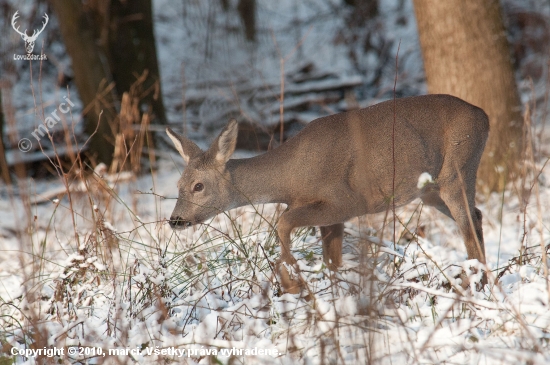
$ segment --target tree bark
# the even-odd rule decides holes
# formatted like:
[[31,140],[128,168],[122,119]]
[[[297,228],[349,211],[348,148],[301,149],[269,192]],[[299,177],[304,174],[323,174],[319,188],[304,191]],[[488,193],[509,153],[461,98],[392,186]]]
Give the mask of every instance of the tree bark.
[[484,109],[489,117],[491,128],[488,141],[478,172],[478,186],[488,188],[492,191],[503,189],[506,182],[517,175],[523,148],[523,121],[521,115],[521,105],[515,82],[514,73],[498,0],[414,0],[414,4],[429,93],[452,94]]
[[246,40],[252,42],[256,41],[256,0],[240,0],[238,6],[238,12],[244,27]]
[[[81,100],[84,106],[85,132],[89,135],[93,135],[89,143],[88,152],[99,161],[110,165],[113,156],[114,146],[114,135],[116,112],[114,105],[114,99],[110,86],[111,78],[107,68],[103,62],[104,56],[95,44],[93,29],[85,13],[81,0],[52,0],[52,4],[57,16],[67,52],[71,57],[75,83]],[[100,119],[101,110],[103,112]]]
[[1,172],[0,177],[7,185],[10,181],[8,165],[5,154],[6,151],[3,136],[4,138],[4,116],[2,100],[2,90],[0,86],[0,168]]
[[108,39],[108,48],[111,72],[115,83],[118,95],[122,95],[130,90],[140,75],[147,71],[147,76],[141,87],[143,91],[141,101],[151,106],[154,116],[153,122],[165,124],[166,118],[160,86],[160,80],[153,26],[152,11],[152,0],[137,0],[127,1],[113,0],[110,4]]

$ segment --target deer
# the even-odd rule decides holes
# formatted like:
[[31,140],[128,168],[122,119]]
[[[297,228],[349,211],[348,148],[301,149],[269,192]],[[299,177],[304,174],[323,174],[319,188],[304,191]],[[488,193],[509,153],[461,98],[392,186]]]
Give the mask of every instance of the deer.
[[19,26],[16,27],[16,22],[19,16],[17,10],[12,17],[11,24],[14,30],[21,36],[25,43],[25,49],[28,54],[32,53],[34,48],[35,42],[38,36],[45,28],[49,20],[49,16],[45,13],[43,17],[45,19],[42,23],[42,29],[38,30],[34,30],[32,36],[27,36],[27,29],[23,32],[19,31]]
[[[483,110],[456,97],[442,94],[433,94],[390,100],[365,108],[319,118],[310,122],[298,133],[276,148],[251,158],[231,159],[236,146],[239,126],[235,119],[229,122],[206,151],[201,150],[194,142],[168,128],[167,133],[187,165],[178,182],[179,195],[169,223],[172,229],[178,230],[202,223],[219,213],[250,204],[281,203],[287,207],[279,218],[276,229],[280,246],[280,258],[276,263],[276,270],[283,288],[287,293],[298,294],[304,287],[296,261],[291,252],[291,233],[294,228],[309,226],[320,226],[324,263],[332,271],[337,271],[342,264],[342,247],[345,222],[355,217],[387,211],[393,205],[400,207],[420,198],[425,205],[431,206],[455,221],[464,240],[468,258],[477,260],[482,264],[486,264],[482,224],[482,212],[475,207],[476,179],[477,171],[489,132],[489,119]],[[419,184],[419,176],[431,176],[424,184]]]

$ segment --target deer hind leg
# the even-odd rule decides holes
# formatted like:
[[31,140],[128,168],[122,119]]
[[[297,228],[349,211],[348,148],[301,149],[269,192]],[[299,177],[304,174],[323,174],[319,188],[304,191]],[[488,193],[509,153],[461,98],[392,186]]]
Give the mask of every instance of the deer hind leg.
[[[482,213],[478,209],[474,207],[474,211],[470,213],[473,222],[470,224],[468,216],[463,216],[462,212],[467,212],[467,210],[464,206],[464,204],[453,214],[447,205],[440,196],[430,192],[430,196],[426,198],[423,195],[422,199],[425,204],[434,207],[444,214],[456,221],[460,230],[465,239],[465,246],[466,246],[469,259],[475,258],[479,260],[480,262],[485,263],[484,242],[482,228]],[[475,235],[472,231],[472,223],[474,229]],[[478,243],[480,249],[477,249]],[[454,218],[458,216],[458,220]]]
[[444,201],[464,238],[466,248],[469,259],[476,259],[485,264],[485,257],[484,242],[482,230],[482,213],[474,206],[474,197],[475,191],[468,191],[469,189],[461,187],[459,181],[454,181],[451,186],[442,187],[441,192],[441,198]]
[[451,213],[445,202],[444,202],[440,196],[439,186],[431,186],[425,190],[420,197],[424,204],[430,206],[435,207],[439,211],[454,220],[454,218]]
[[339,223],[333,225],[320,227],[323,245],[323,258],[326,265],[330,270],[335,271],[342,265],[342,248],[344,225],[343,223]]
[[[475,190],[475,183],[468,184],[464,187],[461,186],[460,179],[455,179],[452,184],[441,188],[441,199],[445,202],[463,237],[469,259],[476,259],[481,263],[485,265],[486,261],[482,228],[482,213],[474,206]],[[486,275],[483,275],[481,283],[483,285],[487,283]],[[468,186],[473,187],[468,190]]]

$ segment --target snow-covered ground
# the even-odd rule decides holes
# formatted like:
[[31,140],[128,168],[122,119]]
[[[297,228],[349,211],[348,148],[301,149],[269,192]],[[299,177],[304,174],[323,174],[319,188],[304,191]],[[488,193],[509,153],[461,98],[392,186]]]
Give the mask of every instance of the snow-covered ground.
[[[515,192],[483,197],[484,230],[491,284],[482,291],[461,288],[463,270],[474,281],[480,277],[470,269],[477,264],[467,260],[461,240],[452,221],[416,202],[399,211],[398,231],[399,245],[379,240],[381,216],[355,219],[346,225],[343,269],[334,275],[322,265],[320,237],[307,228],[294,233],[294,252],[314,297],[310,302],[280,291],[270,265],[279,257],[273,227],[282,209],[274,205],[241,208],[219,216],[206,224],[175,233],[165,222],[173,207],[175,194],[181,165],[163,161],[158,173],[89,193],[77,192],[48,204],[32,205],[29,212],[18,199],[0,201],[2,332],[3,348],[84,347],[82,356],[70,355],[69,361],[88,359],[90,363],[115,360],[108,352],[140,348],[117,356],[123,362],[155,363],[183,356],[188,363],[210,363],[215,358],[224,363],[235,361],[246,363],[365,363],[366,359],[374,363],[473,363],[506,364],[515,361],[542,365],[550,361],[548,343],[550,336],[549,293],[541,260],[540,239],[547,245],[549,236],[545,222],[550,219],[550,174],[544,169],[531,193],[524,212]],[[386,236],[391,236],[391,221],[386,227]],[[100,348],[107,356],[93,356]],[[28,191],[37,190],[33,183],[29,183]],[[413,233],[422,229],[424,238]],[[260,350],[270,355],[257,355]]]
[[[465,279],[477,280],[454,222],[417,202],[399,210],[396,236],[399,244],[393,245],[391,213],[384,225],[384,215],[361,217],[346,224],[343,270],[333,274],[323,266],[319,233],[306,228],[295,231],[293,252],[313,295],[311,301],[281,292],[271,266],[280,256],[273,227],[284,207],[274,205],[240,208],[184,231],[173,232],[166,223],[175,203],[176,185],[183,166],[175,151],[158,161],[158,170],[138,176],[109,176],[97,169],[102,178],[71,178],[70,198],[64,194],[62,180],[20,180],[14,187],[0,186],[0,356],[9,356],[11,351],[63,348],[63,360],[72,363],[148,363],[171,362],[195,363],[360,364],[370,363],[549,364],[550,324],[548,278],[541,248],[548,250],[550,211],[550,174],[546,165],[548,138],[544,130],[546,70],[534,82],[534,94],[527,79],[543,60],[534,44],[526,44],[521,83],[523,101],[537,100],[534,128],[536,159],[526,161],[525,178],[511,185],[502,195],[478,193],[478,206],[484,215],[484,232],[490,284],[480,291],[461,288]],[[336,40],[344,27],[338,1],[258,1],[259,44],[253,47],[243,40],[238,18],[202,1],[178,2],[154,0],[156,34],[164,97],[171,122],[180,127],[183,121],[194,127],[187,131],[203,147],[234,110],[257,122],[278,121],[281,56],[289,79],[310,62],[319,75],[330,74],[333,82],[360,76],[366,86],[355,88],[359,105],[367,105],[392,94],[394,71],[393,56],[373,83],[381,55],[373,51],[359,54],[362,71],[348,58],[350,48]],[[421,60],[410,1],[382,1],[378,23],[370,26],[384,36],[390,54],[394,55],[401,40],[398,94],[425,93]],[[31,93],[30,73],[20,64],[13,85],[12,100],[20,136],[36,127],[35,102],[48,112],[66,94],[55,85],[56,67],[68,67],[61,42],[52,42],[50,50],[55,67],[45,68],[40,84],[34,73],[35,94]],[[548,17],[548,8],[535,1],[504,2],[511,25],[527,10]],[[303,120],[347,108],[344,101],[321,107],[314,104],[301,114]],[[15,364],[34,363],[35,357],[15,356]],[[540,39],[534,30],[530,39]],[[249,155],[239,150],[236,157]]]

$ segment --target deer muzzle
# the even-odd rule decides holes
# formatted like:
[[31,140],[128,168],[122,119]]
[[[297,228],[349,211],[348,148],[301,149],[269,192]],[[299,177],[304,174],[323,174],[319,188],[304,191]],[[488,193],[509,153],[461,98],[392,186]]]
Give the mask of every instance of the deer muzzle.
[[177,230],[185,229],[186,228],[192,225],[193,224],[189,221],[183,220],[181,217],[177,216],[171,216],[169,222],[171,228]]

